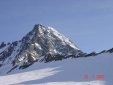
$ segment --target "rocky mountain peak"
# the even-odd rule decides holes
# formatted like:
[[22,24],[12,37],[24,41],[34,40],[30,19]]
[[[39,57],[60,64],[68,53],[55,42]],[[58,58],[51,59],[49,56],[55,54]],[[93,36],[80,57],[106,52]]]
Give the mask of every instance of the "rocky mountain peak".
[[44,25],[40,24],[35,24],[34,28],[32,29],[35,31],[39,31],[44,29],[46,27]]
[[53,28],[51,27],[44,26],[40,24],[36,24],[33,29],[33,30],[29,32],[26,36],[23,37],[22,40],[14,42],[13,43],[8,45],[0,54],[0,60],[2,63],[3,64],[11,64],[13,68],[9,71],[9,72],[14,68],[18,67],[22,69],[23,68],[25,68],[31,65],[35,62],[48,62],[52,61],[61,60],[70,57],[70,55],[74,57],[78,57],[84,54],[83,53],[83,52],[77,48],[77,46],[73,43],[66,37]]

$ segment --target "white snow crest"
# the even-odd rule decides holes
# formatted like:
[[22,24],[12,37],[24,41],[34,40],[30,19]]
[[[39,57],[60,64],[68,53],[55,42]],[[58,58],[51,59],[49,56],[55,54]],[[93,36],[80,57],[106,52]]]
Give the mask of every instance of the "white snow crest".
[[52,27],[48,27],[49,31],[50,30],[59,38],[64,42],[70,45],[71,47],[76,49],[79,50],[79,48],[78,48],[73,44],[75,43],[73,43],[66,37],[53,28]]

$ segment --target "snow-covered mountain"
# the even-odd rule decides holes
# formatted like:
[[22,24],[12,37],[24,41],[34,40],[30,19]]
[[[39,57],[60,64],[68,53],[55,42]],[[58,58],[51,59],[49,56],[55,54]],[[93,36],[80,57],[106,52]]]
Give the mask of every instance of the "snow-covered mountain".
[[73,43],[67,38],[63,35],[51,27],[47,27],[40,24],[38,24],[34,26],[33,30],[29,32],[26,36],[24,36],[21,40],[10,43],[6,43],[2,42],[0,44],[0,85],[112,85],[113,83],[113,65],[112,67],[113,61],[113,48],[108,50],[104,50],[104,51],[98,53],[94,52],[88,54],[83,52]]
[[61,34],[53,28],[51,27],[47,27],[40,24],[36,25],[35,25],[32,31],[31,31],[25,36],[21,39],[21,40],[6,44],[3,42],[1,43],[0,48],[0,66],[8,66],[9,70],[8,72],[10,72],[14,69],[18,67],[19,69],[23,69],[26,68],[31,65],[35,62],[47,62],[59,60],[65,59],[69,57],[78,57],[84,55],[84,53],[80,50],[67,38],[63,35]]
[[[0,85],[112,85],[113,83],[113,65],[112,67],[113,61],[113,53],[106,52],[95,56],[77,58],[71,58],[60,61],[53,62],[47,63],[42,62],[42,63],[37,62],[25,69],[18,70],[17,68],[12,71],[8,74],[7,75],[1,74],[0,79]],[[7,68],[7,67],[1,69],[1,73],[3,73]],[[100,76],[102,75],[103,77]],[[87,77],[88,75],[88,79]]]

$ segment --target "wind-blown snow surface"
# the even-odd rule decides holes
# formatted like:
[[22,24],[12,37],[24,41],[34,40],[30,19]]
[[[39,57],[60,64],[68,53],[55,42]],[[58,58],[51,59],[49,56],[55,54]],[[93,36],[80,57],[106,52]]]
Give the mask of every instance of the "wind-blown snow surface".
[[[0,85],[112,85],[113,83],[113,53],[104,53],[97,56],[93,56],[85,58],[65,59],[67,60],[58,61],[49,63],[40,63],[38,62],[34,64],[28,68],[23,70],[20,70],[16,69],[9,74],[5,75],[6,74],[0,74]],[[90,76],[94,75],[98,75],[96,74],[103,74],[104,76],[104,78],[102,79],[93,78]],[[89,78],[87,79],[84,78],[85,73],[86,74],[88,74]],[[1,69],[0,68],[0,72],[2,70],[2,71],[6,69]]]

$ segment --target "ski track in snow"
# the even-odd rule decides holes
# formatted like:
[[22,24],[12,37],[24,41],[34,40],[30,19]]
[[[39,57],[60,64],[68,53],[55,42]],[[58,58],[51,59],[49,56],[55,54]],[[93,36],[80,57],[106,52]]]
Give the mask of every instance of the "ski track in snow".
[[[14,71],[7,75],[1,75],[0,78],[0,85],[112,85],[113,83],[112,78],[113,80],[113,67],[111,67],[113,63],[113,54],[106,53],[93,57],[73,59],[68,59],[60,61],[48,63],[38,63],[38,62],[29,67],[29,68],[22,70],[15,69]],[[98,74],[102,74],[106,77],[103,79],[93,79],[89,77],[89,79],[85,80],[84,77],[85,74],[88,74],[90,76],[94,74],[94,75]]]

